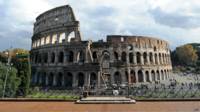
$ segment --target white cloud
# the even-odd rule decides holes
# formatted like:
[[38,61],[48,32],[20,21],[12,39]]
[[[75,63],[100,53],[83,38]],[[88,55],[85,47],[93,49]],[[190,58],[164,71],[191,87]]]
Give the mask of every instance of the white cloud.
[[[37,16],[45,11],[58,6],[63,5],[70,4],[73,8],[76,16],[80,23],[82,34],[85,39],[92,38],[95,40],[103,38],[108,34],[118,34],[141,35],[152,36],[161,38],[169,41],[173,47],[187,42],[200,42],[199,38],[200,36],[200,27],[199,29],[200,22],[196,20],[200,18],[199,10],[200,12],[200,4],[199,0],[158,0],[96,0],[30,0],[0,0],[0,17],[1,24],[0,33],[0,37],[6,38],[5,42],[1,41],[0,44],[0,48],[3,49],[8,48],[7,44],[2,44],[5,43],[10,43],[11,39],[13,41],[19,39],[17,35],[23,35],[19,38],[26,38],[25,41],[16,41],[16,46],[22,46],[25,48],[30,48],[30,43],[32,30],[34,21]],[[159,8],[161,10],[160,14],[156,12]],[[151,11],[155,11],[156,13],[151,13]],[[188,27],[183,27],[184,24]],[[24,33],[25,35],[21,34]]]

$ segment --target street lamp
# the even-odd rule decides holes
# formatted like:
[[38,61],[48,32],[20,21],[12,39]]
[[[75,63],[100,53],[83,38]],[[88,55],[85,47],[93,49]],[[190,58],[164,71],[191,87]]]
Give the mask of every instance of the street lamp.
[[8,68],[7,67],[6,75],[3,87],[3,93],[2,98],[4,98],[6,86],[8,75],[10,69],[12,69],[10,67],[11,63],[10,65],[11,59],[10,51],[9,50],[5,53],[8,54],[8,60],[7,64]]

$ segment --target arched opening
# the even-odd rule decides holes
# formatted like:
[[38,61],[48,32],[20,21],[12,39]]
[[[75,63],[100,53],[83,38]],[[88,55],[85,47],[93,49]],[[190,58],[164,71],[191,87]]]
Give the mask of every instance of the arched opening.
[[135,73],[132,69],[130,73],[131,79],[131,83],[136,83],[136,80]]
[[97,52],[95,50],[92,54],[92,55],[94,62],[97,62]]
[[133,53],[129,53],[129,62],[132,63],[134,62],[133,57]]
[[160,53],[159,54],[159,61],[161,65],[162,63],[162,57]]
[[143,82],[143,73],[140,69],[138,72],[138,80],[139,82]]
[[38,63],[41,63],[42,62],[42,58],[41,54],[38,54]]
[[114,80],[115,84],[121,84],[121,74],[119,72],[115,72],[114,76]]
[[165,80],[169,78],[167,78],[167,73],[165,69],[164,72],[165,76]]
[[158,58],[156,52],[154,58],[155,56],[155,64],[158,64]]
[[65,40],[65,33],[61,33],[59,39],[59,43],[63,43]]
[[55,82],[57,82],[57,86],[60,87],[62,86],[62,80],[63,82],[62,78],[63,80],[63,75],[60,71],[57,77],[57,81]]
[[45,39],[43,36],[41,39],[41,46],[45,44],[44,42],[46,41],[44,41]]
[[107,69],[110,68],[110,56],[108,52],[107,51],[103,53],[102,67],[103,69]]
[[68,40],[67,38],[68,42],[72,42],[70,41],[75,38],[75,32],[73,30],[68,36]]
[[52,53],[51,56],[51,63],[54,63],[55,61],[55,53]]
[[77,58],[79,63],[84,63],[85,59],[84,52],[82,51],[81,50],[78,54]]
[[143,54],[144,63],[147,64],[148,62],[147,57],[147,53],[145,51]]
[[48,61],[48,53],[44,53],[44,58],[43,56],[44,62],[45,63],[49,62]]
[[45,86],[46,84],[46,72],[44,72],[42,76],[42,86]]
[[64,59],[64,53],[61,51],[59,54],[59,63],[63,63]]
[[153,70],[151,71],[152,81],[155,81],[156,79],[155,71]]
[[54,74],[52,73],[51,72],[48,78],[48,84],[49,86],[53,86],[53,84]]
[[157,70],[156,74],[157,72],[157,80],[160,80],[160,74],[158,70]]
[[72,73],[68,72],[66,76],[65,77],[65,85],[67,88],[71,88],[73,83],[73,77]]
[[161,79],[164,80],[164,73],[162,69],[161,72]]
[[79,73],[78,76],[78,87],[83,87],[84,85],[84,74],[83,73]]
[[119,60],[119,57],[117,52],[114,52],[114,54],[115,60]]
[[90,86],[91,86],[95,87],[97,82],[97,77],[95,73],[91,73],[90,76]]
[[50,38],[49,34],[46,38],[46,44],[49,44],[50,42]]
[[137,59],[137,64],[141,64],[141,55],[138,51],[136,55]]
[[57,41],[57,34],[54,34],[52,37],[52,44],[55,44]]
[[145,73],[146,77],[146,81],[149,82],[150,82],[149,72],[147,70]]
[[38,61],[38,53],[36,53],[35,56],[35,63],[39,62]]
[[126,52],[122,52],[122,61],[125,62],[126,62]]
[[150,63],[153,64],[153,56],[152,52],[149,54],[150,58]]
[[73,62],[74,58],[74,54],[73,51],[69,51],[69,55],[68,62]]
[[38,72],[36,76],[37,82],[36,80],[36,85],[39,85],[40,83],[40,72]]
[[126,82],[129,82],[129,75],[127,71],[125,71],[125,74]]

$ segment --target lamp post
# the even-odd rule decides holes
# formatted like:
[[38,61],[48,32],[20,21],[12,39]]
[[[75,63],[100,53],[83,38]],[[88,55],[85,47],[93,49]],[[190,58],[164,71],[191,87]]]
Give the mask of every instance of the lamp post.
[[7,64],[8,68],[7,67],[6,75],[3,87],[3,91],[2,98],[4,98],[5,94],[6,86],[8,75],[10,68],[11,70],[10,65],[11,59],[10,50],[7,51],[8,56],[8,60]]

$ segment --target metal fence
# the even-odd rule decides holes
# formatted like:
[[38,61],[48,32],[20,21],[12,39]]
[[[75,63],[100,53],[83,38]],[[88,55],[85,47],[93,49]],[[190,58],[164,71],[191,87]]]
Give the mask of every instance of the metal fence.
[[[4,98],[20,98],[41,99],[77,99],[85,94],[89,95],[90,96],[127,96],[139,99],[151,99],[160,98],[164,99],[183,98],[181,99],[190,98],[200,98],[200,83],[195,83],[197,84],[182,85],[184,84],[172,85],[157,84],[149,85],[141,84],[136,86],[132,86],[120,85],[116,86],[116,85],[106,87],[101,87],[101,89],[86,87],[73,88],[69,88],[51,87],[52,88],[44,87],[36,87],[30,88],[27,95],[23,95],[23,92],[24,88],[18,88],[18,92],[11,91],[7,88]],[[2,95],[1,92],[3,91],[0,91],[0,95]]]

